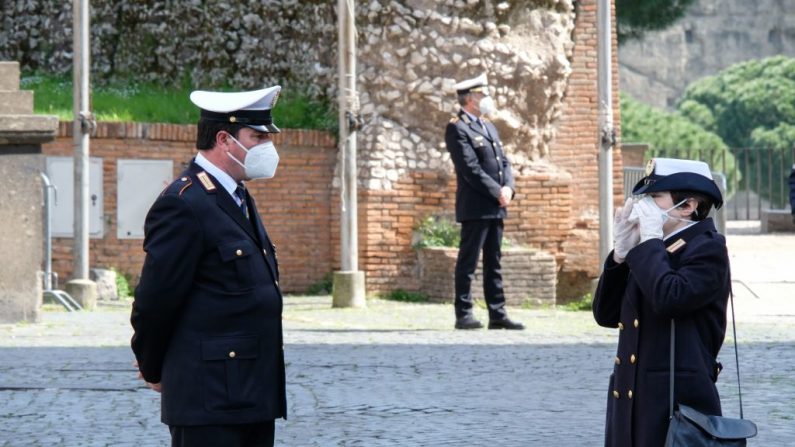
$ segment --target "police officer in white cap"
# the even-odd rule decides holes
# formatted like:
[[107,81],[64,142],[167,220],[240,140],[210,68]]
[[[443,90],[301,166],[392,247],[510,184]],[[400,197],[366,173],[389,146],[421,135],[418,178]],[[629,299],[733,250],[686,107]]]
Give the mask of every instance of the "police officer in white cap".
[[478,77],[460,82],[454,86],[461,108],[457,115],[450,120],[445,133],[445,142],[454,164],[457,178],[456,205],[456,220],[462,224],[461,241],[455,271],[455,328],[460,329],[478,329],[483,325],[473,317],[473,302],[471,287],[480,252],[483,251],[483,288],[489,314],[489,329],[525,329],[521,323],[510,320],[507,315],[500,267],[503,220],[507,215],[507,208],[515,194],[513,177],[510,163],[505,154],[496,128],[485,116],[494,111],[494,102],[489,94],[486,73]]
[[[688,406],[709,415],[721,415],[721,406],[716,383],[722,367],[717,358],[725,336],[727,303],[731,289],[730,263],[724,236],[718,233],[713,221],[708,215],[711,209],[721,207],[723,199],[707,164],[701,161],[655,158],[648,165],[645,177],[638,182],[632,191],[642,199],[630,199],[616,210],[614,228],[615,248],[606,259],[593,302],[593,314],[598,325],[618,329],[618,345],[609,384],[606,423],[605,447],[643,446],[648,447],[664,446],[669,422],[671,384],[674,403]],[[669,375],[672,337],[675,341],[674,379],[672,384]]]
[[157,198],[146,216],[144,248],[146,256],[134,300],[131,321],[134,331],[132,345],[140,375],[150,388],[162,393],[162,421],[169,426],[173,446],[272,446],[274,442],[274,419],[286,417],[285,374],[281,318],[282,300],[275,249],[264,227],[255,202],[246,190],[244,181],[274,177],[279,159],[271,135],[279,132],[270,115],[280,92],[279,85],[259,90],[233,93],[194,91],[190,100],[202,110],[198,124],[197,154],[185,171]]

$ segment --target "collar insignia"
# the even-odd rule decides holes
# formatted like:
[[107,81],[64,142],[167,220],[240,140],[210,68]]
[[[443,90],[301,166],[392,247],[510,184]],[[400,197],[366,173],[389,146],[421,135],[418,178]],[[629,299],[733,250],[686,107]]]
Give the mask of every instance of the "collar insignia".
[[665,249],[670,253],[673,253],[677,251],[685,245],[686,245],[686,241],[685,240],[680,238]]
[[197,177],[204,188],[207,192],[211,192],[215,190],[216,188],[206,172],[202,171],[197,174]]

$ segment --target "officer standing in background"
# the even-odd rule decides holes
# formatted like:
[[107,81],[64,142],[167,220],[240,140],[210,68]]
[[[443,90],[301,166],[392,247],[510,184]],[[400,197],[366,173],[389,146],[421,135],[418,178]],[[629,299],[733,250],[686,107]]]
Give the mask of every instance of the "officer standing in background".
[[157,199],[146,216],[144,248],[146,256],[132,309],[131,321],[134,331],[132,346],[141,376],[150,388],[161,393],[162,422],[169,426],[173,446],[272,446],[274,442],[274,419],[286,417],[285,374],[281,318],[282,298],[278,283],[278,268],[274,247],[265,230],[254,201],[245,189],[244,180],[274,177],[279,158],[270,135],[279,132],[270,114],[281,89],[276,86],[255,91],[231,93],[194,91],[189,99],[201,109],[197,140],[198,153],[187,169]]
[[473,302],[471,287],[481,249],[483,250],[483,288],[489,314],[489,329],[524,329],[523,325],[508,318],[506,311],[500,264],[503,229],[503,220],[507,215],[507,209],[515,193],[510,163],[504,154],[496,127],[482,116],[494,112],[494,103],[488,91],[486,73],[478,77],[455,84],[461,111],[448,123],[445,134],[445,143],[455,167],[457,180],[456,203],[456,220],[461,223],[461,239],[455,271],[455,312],[457,329],[477,329],[483,326],[473,315]]

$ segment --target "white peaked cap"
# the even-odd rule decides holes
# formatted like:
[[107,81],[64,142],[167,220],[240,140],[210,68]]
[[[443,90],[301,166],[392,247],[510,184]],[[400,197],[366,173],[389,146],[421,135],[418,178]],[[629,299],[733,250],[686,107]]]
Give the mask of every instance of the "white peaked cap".
[[482,91],[487,92],[484,88],[488,86],[487,76],[485,72],[479,76],[475,78],[466,80],[456,83],[453,87],[457,92],[459,94]]
[[191,102],[201,109],[201,118],[205,120],[244,125],[261,132],[278,133],[279,129],[273,124],[271,109],[275,106],[282,88],[278,85],[258,90],[238,92],[193,91],[190,95]]
[[709,165],[701,161],[679,159],[663,158],[653,158],[647,166],[647,175],[667,176],[672,174],[688,172],[701,175],[711,180],[713,180]]

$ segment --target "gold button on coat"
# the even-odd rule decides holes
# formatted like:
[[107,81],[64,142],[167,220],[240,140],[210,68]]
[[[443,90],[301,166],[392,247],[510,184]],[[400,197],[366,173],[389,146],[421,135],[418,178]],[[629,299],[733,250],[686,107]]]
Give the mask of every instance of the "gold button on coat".
[[234,351],[230,351],[228,355],[229,355],[230,358],[235,358],[236,354]]
[[624,326],[622,322],[619,322],[618,325],[619,330],[623,330],[624,328]]
[[619,392],[615,390],[614,389],[613,394],[614,398],[618,399],[620,396]]
[[635,328],[637,328],[639,325],[639,320],[637,319],[635,319],[633,323]]
[[637,359],[635,355],[633,353],[630,357],[630,361],[633,365],[635,363]]
[[275,281],[275,285],[278,287],[279,286],[279,282],[277,281]]
[[633,395],[633,394],[632,390],[629,390],[628,393],[628,398],[631,399],[632,399]]
[[615,363],[616,365],[620,365],[621,363],[621,361],[619,357],[617,355],[615,358]]
[[241,249],[237,249],[235,253],[236,253],[237,256],[241,256],[243,253]]

